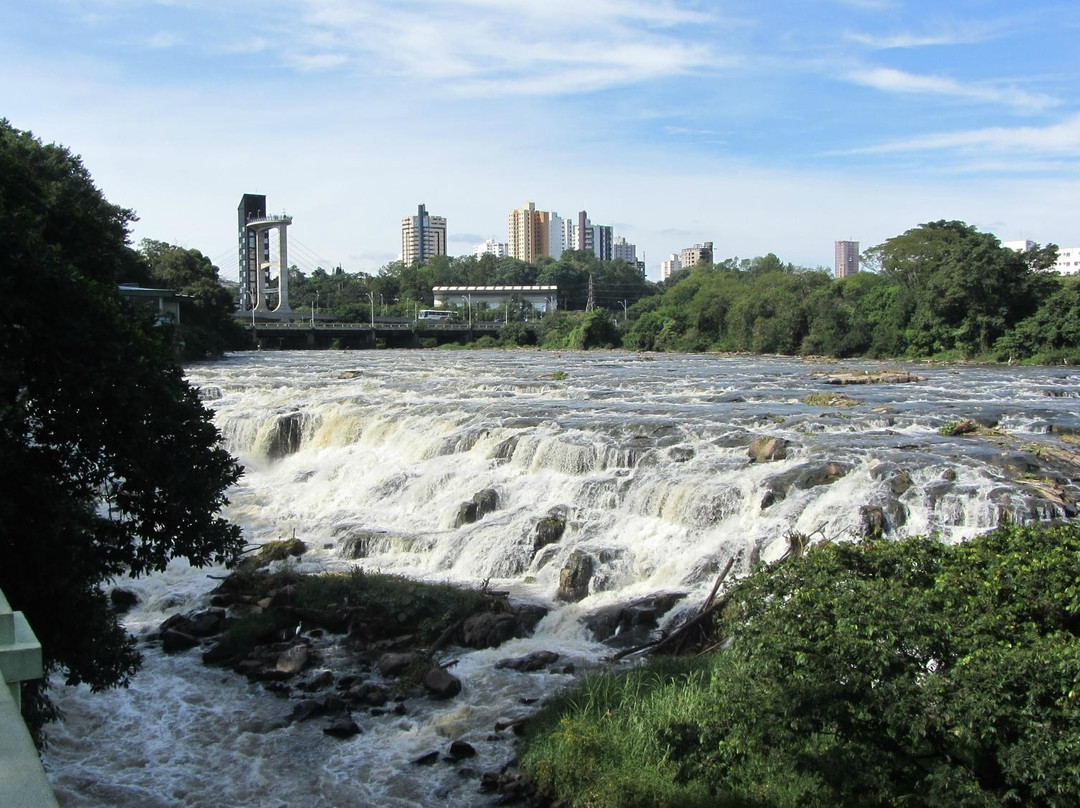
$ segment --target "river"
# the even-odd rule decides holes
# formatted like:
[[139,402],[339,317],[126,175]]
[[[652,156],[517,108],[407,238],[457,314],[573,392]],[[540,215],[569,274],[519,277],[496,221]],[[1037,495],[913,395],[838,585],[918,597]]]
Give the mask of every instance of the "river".
[[[493,732],[496,722],[527,715],[529,702],[572,680],[572,675],[494,670],[494,661],[540,649],[555,651],[579,671],[611,652],[582,625],[581,617],[606,605],[658,592],[686,592],[685,609],[701,602],[729,558],[736,574],[784,552],[791,532],[839,541],[859,533],[874,514],[890,537],[935,533],[944,541],[960,541],[1009,519],[1022,522],[1070,517],[1078,488],[1059,459],[1064,439],[1079,431],[1080,374],[1075,369],[929,366],[696,355],[471,351],[248,352],[188,368],[230,449],[246,469],[226,511],[253,544],[296,535],[312,549],[294,564],[304,571],[360,566],[428,580],[483,583],[552,608],[533,636],[485,651],[461,651],[454,671],[465,688],[452,702],[410,701],[407,715],[356,716],[364,733],[344,742],[323,735],[317,721],[284,724],[292,705],[230,671],[203,667],[196,652],[167,656],[153,643],[141,642],[146,663],[129,688],[93,694],[84,687],[53,689],[66,718],[52,727],[45,765],[62,806],[168,808],[486,805],[473,773],[447,763],[418,768],[409,761],[461,738],[477,748],[469,769],[494,772],[514,756],[512,734]],[[141,598],[125,625],[143,639],[169,615],[205,607],[220,569],[196,570],[176,561],[164,573],[121,583]],[[595,559],[588,597],[575,604],[554,601],[560,571],[576,549]],[[883,368],[910,370],[925,378],[917,383],[834,387],[820,374]],[[568,528],[560,541],[533,553],[535,525],[549,512],[564,514]],[[487,488],[497,492],[498,508],[472,524],[458,525],[460,505]],[[751,464],[746,447],[761,435],[787,440],[785,458]],[[942,436],[940,427],[968,417],[996,428],[989,436]],[[847,394],[853,405],[813,406],[803,401],[811,393]]]

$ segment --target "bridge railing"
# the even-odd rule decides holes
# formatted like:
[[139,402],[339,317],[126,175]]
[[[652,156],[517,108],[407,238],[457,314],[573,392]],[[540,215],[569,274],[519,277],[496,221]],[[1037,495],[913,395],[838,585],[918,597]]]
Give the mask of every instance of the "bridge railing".
[[23,681],[41,678],[43,674],[41,647],[23,614],[11,609],[2,591],[0,591],[0,670],[5,686],[0,687],[0,805],[22,808],[57,808],[58,803],[50,787],[29,733],[22,720],[20,709],[20,686]]

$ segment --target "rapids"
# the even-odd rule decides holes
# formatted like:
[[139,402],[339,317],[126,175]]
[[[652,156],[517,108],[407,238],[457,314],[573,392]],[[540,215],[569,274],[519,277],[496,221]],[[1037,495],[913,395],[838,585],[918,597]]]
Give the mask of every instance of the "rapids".
[[[581,617],[600,607],[656,592],[687,592],[686,609],[700,603],[723,564],[734,557],[736,573],[783,553],[790,532],[841,540],[863,531],[868,511],[880,514],[888,536],[936,533],[943,541],[960,541],[1008,519],[1021,522],[1069,517],[1078,492],[1068,469],[1051,461],[1063,437],[1079,432],[1080,373],[1068,368],[915,367],[921,383],[831,387],[815,374],[879,368],[870,362],[813,363],[777,358],[530,352],[252,352],[188,368],[231,451],[246,467],[227,512],[253,544],[296,535],[312,549],[295,564],[305,572],[361,566],[427,580],[484,583],[553,608],[532,636],[495,649],[455,653],[465,691],[447,704],[411,699],[407,715],[356,716],[365,733],[345,742],[323,736],[316,721],[283,725],[291,705],[227,670],[204,668],[195,652],[170,656],[144,642],[145,666],[128,689],[95,694],[57,684],[54,693],[67,718],[51,728],[46,767],[62,806],[166,808],[485,805],[475,780],[446,762],[420,768],[409,761],[461,737],[480,753],[466,766],[494,772],[515,755],[511,736],[492,733],[495,722],[529,713],[521,699],[536,699],[572,680],[568,675],[494,670],[495,660],[542,649],[556,651],[580,670],[611,652],[582,625]],[[143,638],[168,615],[205,606],[219,570],[196,570],[175,561],[165,573],[120,583],[141,597],[125,624]],[[571,605],[555,601],[560,571],[575,549],[596,559],[588,597]],[[472,524],[458,524],[461,505],[486,488],[497,492],[498,508]],[[787,439],[787,458],[751,464],[746,447],[759,435]],[[533,553],[538,520],[553,511],[566,516],[566,531],[558,542]],[[938,429],[967,417],[998,427],[995,436],[944,437]],[[821,392],[848,394],[856,406],[810,406],[803,398]]]

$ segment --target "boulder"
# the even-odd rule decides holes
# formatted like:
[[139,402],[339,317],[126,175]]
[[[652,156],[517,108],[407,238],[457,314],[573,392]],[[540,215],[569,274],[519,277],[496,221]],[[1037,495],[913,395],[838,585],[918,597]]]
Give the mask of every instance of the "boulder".
[[209,637],[220,633],[224,628],[226,621],[226,610],[219,608],[210,608],[190,615],[190,633],[197,637]]
[[329,722],[322,730],[324,734],[334,737],[346,739],[362,733],[360,728],[350,716],[346,714]]
[[290,647],[278,655],[274,668],[276,673],[286,678],[296,675],[305,669],[309,663],[311,654],[309,647],[302,643]]
[[451,743],[448,753],[448,757],[453,760],[460,760],[474,757],[477,753],[475,748],[470,744],[461,740],[456,740]]
[[439,759],[439,751],[431,751],[412,760],[411,763],[414,765],[427,766],[435,764]]
[[668,450],[668,454],[671,460],[676,463],[680,463],[687,462],[695,457],[696,452],[694,448],[690,446],[673,446]]
[[278,459],[293,454],[300,448],[303,432],[303,416],[298,411],[279,416],[275,425],[266,449],[266,454],[269,459]]
[[494,511],[498,508],[499,500],[497,492],[493,489],[488,488],[480,491],[473,495],[472,500],[476,505],[476,519],[481,519],[487,514]]
[[461,681],[439,666],[432,666],[424,676],[423,684],[432,698],[439,699],[446,699],[456,696],[461,692],[462,686]]
[[289,717],[289,721],[305,721],[312,718],[327,715],[348,715],[348,704],[336,695],[328,694],[316,698],[304,699],[295,705]]
[[187,650],[196,646],[199,644],[199,640],[190,634],[174,629],[167,629],[161,633],[162,647],[163,651],[169,654]]
[[376,664],[382,675],[387,677],[399,675],[421,658],[421,654],[414,652],[388,652],[380,656]]
[[473,648],[488,648],[497,646],[514,636],[517,626],[517,621],[513,614],[487,611],[472,615],[465,620],[462,630],[462,641],[465,646]]
[[887,523],[883,508],[880,506],[865,505],[860,507],[860,525],[859,532],[864,536],[871,538],[880,538],[885,534],[887,527]]
[[535,528],[533,538],[533,550],[534,554],[544,547],[559,541],[565,532],[566,526],[565,514],[554,509],[540,519]]
[[453,519],[453,527],[460,527],[466,524],[473,524],[477,519],[477,503],[473,501],[469,501],[460,504]]
[[533,652],[522,657],[502,659],[495,663],[495,669],[510,669],[522,672],[530,672],[538,670],[554,663],[559,659],[559,654],[551,651],[542,650]]
[[685,596],[685,592],[668,592],[649,596],[626,603],[604,607],[585,616],[583,622],[597,640],[616,647],[627,647],[640,644],[648,640],[651,633],[657,626],[660,618]]
[[114,611],[120,614],[124,614],[140,602],[138,597],[134,591],[128,589],[118,588],[114,588],[110,593],[110,601]]
[[580,601],[588,595],[589,585],[595,571],[595,559],[590,555],[580,550],[574,550],[560,572],[559,585],[556,594],[557,599],[571,602]]
[[777,437],[759,437],[752,440],[747,453],[751,462],[767,462],[785,459],[787,455],[787,447],[790,443],[786,439]]

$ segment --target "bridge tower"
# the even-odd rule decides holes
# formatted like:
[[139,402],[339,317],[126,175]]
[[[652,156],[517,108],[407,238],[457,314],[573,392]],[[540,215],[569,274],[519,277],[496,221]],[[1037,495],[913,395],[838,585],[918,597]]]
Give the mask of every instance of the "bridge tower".
[[[247,312],[282,315],[292,314],[288,299],[287,227],[292,223],[292,218],[286,215],[270,215],[266,213],[265,195],[244,194],[238,209],[239,227],[241,310]],[[278,248],[276,258],[272,258],[270,247],[270,232],[277,230]],[[270,297],[276,295],[275,306],[270,308]],[[276,268],[276,285],[270,282]]]

